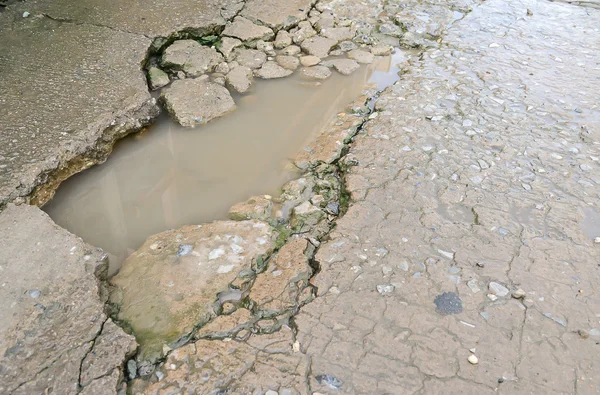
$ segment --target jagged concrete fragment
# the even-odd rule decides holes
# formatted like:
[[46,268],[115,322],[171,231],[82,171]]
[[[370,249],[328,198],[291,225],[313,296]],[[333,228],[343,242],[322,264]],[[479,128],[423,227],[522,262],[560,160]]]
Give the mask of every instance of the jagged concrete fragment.
[[358,62],[358,63],[369,64],[373,62],[374,60],[374,54],[371,53],[360,49],[356,49],[349,51],[347,54],[348,58],[349,58]]
[[337,41],[332,39],[319,36],[309,38],[303,41],[301,45],[302,48],[307,54],[316,56],[320,58],[327,57],[332,48],[337,44]]
[[188,127],[193,127],[197,125],[206,123],[215,118],[222,116],[236,108],[235,104],[228,90],[222,86],[214,83],[198,79],[187,79],[183,80],[175,81],[161,93],[161,99],[164,103],[167,110],[174,119],[183,126]]
[[261,255],[269,254],[272,250],[274,233],[268,224],[255,220],[245,221],[220,221],[200,226],[187,226],[177,230],[170,230],[148,238],[144,245],[124,262],[122,269],[111,281],[117,288],[111,297],[120,307],[118,317],[132,327],[141,348],[140,361],[148,360],[155,361],[162,353],[163,345],[171,344],[192,331],[196,325],[205,323],[219,312],[218,293],[224,293],[222,301],[228,299],[229,285],[240,271],[250,269],[253,262]]
[[196,77],[202,74],[212,72],[215,66],[224,60],[222,55],[213,48],[201,45],[196,40],[178,40],[166,48],[161,58],[161,66],[165,69],[171,71],[183,71],[188,77]]
[[328,60],[322,63],[323,66],[332,67],[336,69],[340,74],[347,75],[351,74],[360,68],[360,65],[355,60],[349,59],[331,59],[333,60]]
[[226,36],[237,38],[245,42],[254,42],[258,40],[271,40],[274,36],[273,30],[267,27],[254,24],[249,20],[241,16],[237,16],[232,23],[228,24],[222,34]]
[[299,65],[299,59],[295,56],[282,55],[278,55],[275,59],[277,63],[281,66],[285,68],[293,71],[297,69]]
[[354,28],[346,27],[338,27],[334,28],[328,28],[320,30],[320,35],[327,38],[332,39],[339,43],[343,41],[352,40],[355,34]]
[[264,79],[273,79],[286,77],[292,74],[294,71],[279,66],[276,62],[272,61],[267,61],[262,67],[254,72],[257,77]]
[[151,89],[156,90],[170,83],[169,76],[165,72],[160,69],[156,67],[151,67],[148,71],[148,77]]
[[239,93],[244,93],[248,91],[252,84],[253,76],[252,70],[249,67],[239,66],[232,69],[226,76],[226,82],[227,86]]
[[227,37],[222,37],[217,46],[217,48],[223,55],[228,61],[232,60],[234,56],[233,55],[235,49],[243,46],[242,41],[235,38]]
[[257,69],[261,67],[267,60],[267,56],[264,52],[254,49],[242,49],[235,51],[235,59],[240,65],[248,67],[252,69]]
[[276,38],[274,42],[274,47],[277,49],[282,49],[292,44],[292,39],[289,33],[285,30],[280,30],[277,34]]
[[8,205],[0,215],[0,228],[4,232],[0,242],[0,272],[2,277],[0,313],[0,366],[0,393],[43,393],[52,387],[52,393],[76,393],[79,387],[93,386],[96,380],[103,380],[103,393],[115,394],[120,378],[120,367],[136,348],[135,340],[112,322],[104,312],[105,290],[103,282],[107,273],[108,265],[105,253],[86,244],[80,239],[54,224],[48,216],[36,207],[25,205],[18,206]]

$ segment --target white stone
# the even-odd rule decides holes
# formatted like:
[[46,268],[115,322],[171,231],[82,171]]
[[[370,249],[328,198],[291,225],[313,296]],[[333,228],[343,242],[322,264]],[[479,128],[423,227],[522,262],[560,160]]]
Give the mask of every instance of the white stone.
[[470,363],[474,365],[478,364],[478,358],[474,355],[473,354],[468,357],[469,364]]

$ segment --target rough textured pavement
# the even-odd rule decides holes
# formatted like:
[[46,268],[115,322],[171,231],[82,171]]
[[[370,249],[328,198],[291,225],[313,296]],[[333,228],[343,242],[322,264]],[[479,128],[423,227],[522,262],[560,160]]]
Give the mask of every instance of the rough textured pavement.
[[[450,28],[439,48],[430,49],[395,86],[381,95],[375,107],[380,116],[367,124],[348,155],[360,163],[347,174],[347,186],[354,202],[316,258],[322,266],[316,281],[320,296],[296,317],[301,351],[311,358],[310,389],[325,393],[370,393],[537,394],[546,393],[591,394],[600,391],[598,346],[600,339],[598,284],[599,245],[592,242],[600,220],[598,167],[600,127],[600,67],[597,56],[600,13],[595,9],[542,1],[487,1]],[[462,313],[444,316],[436,311],[435,298],[446,291],[456,293],[462,301]],[[510,292],[519,289],[526,291],[524,300],[512,298]],[[479,359],[475,366],[467,361],[471,352]],[[497,294],[487,289],[491,281],[508,288],[493,286]]]

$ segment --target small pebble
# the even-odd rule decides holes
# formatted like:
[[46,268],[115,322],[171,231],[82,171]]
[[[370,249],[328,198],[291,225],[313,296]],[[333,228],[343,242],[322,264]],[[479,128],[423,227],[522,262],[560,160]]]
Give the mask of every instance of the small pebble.
[[523,299],[526,295],[525,291],[521,289],[519,289],[513,292],[512,293],[512,297],[516,299]]
[[504,381],[504,377],[503,379],[502,377],[498,379],[498,383],[503,383]]
[[594,243],[599,244],[600,244],[600,237],[595,237],[594,239]]
[[583,339],[585,339],[589,338],[589,332],[583,329],[579,329],[578,332],[579,336]]
[[29,17],[30,16],[30,12],[25,11],[24,13],[23,11],[22,17],[25,18]]
[[468,357],[469,364],[470,362],[473,366],[474,365],[478,364],[478,358],[474,355],[473,354]]

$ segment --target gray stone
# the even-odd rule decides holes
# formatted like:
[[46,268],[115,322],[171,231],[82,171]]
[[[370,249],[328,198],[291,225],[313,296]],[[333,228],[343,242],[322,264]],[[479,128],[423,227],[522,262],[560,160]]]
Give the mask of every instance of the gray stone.
[[[126,359],[134,353],[137,345],[134,338],[113,323],[105,313],[104,283],[108,268],[106,255],[55,224],[47,215],[35,206],[25,205],[18,206],[8,205],[0,215],[0,227],[5,233],[0,240],[0,264],[2,275],[0,319],[0,393],[43,394],[49,387],[57,394],[76,393],[80,385],[85,389],[102,379],[105,393],[115,393],[120,380],[120,370]],[[30,298],[31,289],[41,291],[37,298]]]
[[236,106],[228,90],[217,84],[196,79],[188,79],[184,80],[175,81],[161,93],[161,99],[164,103],[167,110],[176,121],[183,126],[188,127],[193,127],[197,125],[206,123],[213,119],[224,115],[229,112],[234,110]]
[[218,45],[217,44],[217,49],[221,52],[228,61],[232,60],[234,57],[234,51],[235,49],[243,46],[242,41],[238,39],[229,37],[222,37]]
[[183,71],[187,76],[196,77],[202,74],[212,72],[215,66],[224,60],[222,55],[217,52],[215,48],[204,46],[193,40],[178,40],[169,46],[164,52],[161,58],[161,66],[165,69],[171,71]]
[[340,74],[347,75],[351,74],[360,68],[360,65],[356,61],[349,59],[331,59],[333,60],[328,60],[322,63],[325,67],[332,67],[336,69]]
[[170,79],[166,73],[160,69],[156,67],[151,67],[148,71],[148,77],[151,89],[156,90],[170,83]]
[[442,315],[457,314],[462,313],[462,301],[456,293],[452,292],[445,292],[435,298],[434,302],[436,306],[436,311]]
[[243,66],[239,66],[232,69],[226,76],[226,82],[227,86],[239,93],[246,93],[252,84],[253,76],[252,70],[250,68]]
[[316,66],[308,67],[301,68],[301,74],[303,77],[311,79],[324,80],[331,76],[331,72],[329,68],[325,66],[320,66]]
[[277,49],[282,49],[292,44],[292,39],[290,35],[287,31],[283,30],[280,30],[277,34],[276,38],[274,42],[274,47]]
[[284,68],[280,66],[274,61],[267,61],[262,67],[254,72],[255,76],[264,79],[271,79],[282,78],[291,75],[293,71]]
[[274,47],[272,42],[266,42],[262,40],[260,40],[256,42],[256,49],[261,51],[268,55],[269,56],[275,56],[276,54]]
[[329,53],[332,48],[337,44],[337,41],[332,39],[319,36],[317,36],[308,39],[302,42],[301,47],[307,54],[316,56],[322,58],[326,57]]
[[495,295],[499,297],[504,297],[508,295],[509,294],[509,290],[504,286],[496,282],[490,282],[488,286],[489,290]]
[[348,58],[355,60],[359,63],[368,64],[372,63],[374,60],[374,55],[371,53],[363,50],[357,49],[353,50],[352,50],[347,53]]
[[240,16],[236,16],[234,21],[226,26],[222,34],[230,37],[237,38],[245,42],[251,43],[260,40],[271,40],[274,36],[273,30],[267,27],[254,24],[249,20]]
[[310,202],[307,201],[295,207],[292,211],[291,226],[297,231],[306,231],[316,225],[325,218],[325,213],[317,207],[313,206]]
[[353,50],[357,48],[357,45],[355,44],[351,41],[344,41],[338,44],[338,48],[343,52],[347,52]]
[[254,49],[244,49],[236,51],[235,60],[242,66],[247,67],[251,69],[260,69],[267,60],[267,56],[264,52]]
[[252,219],[267,220],[271,217],[273,204],[272,200],[262,196],[255,196],[244,202],[239,203],[231,207],[229,211],[229,215],[230,219],[239,221]]
[[278,64],[283,67],[290,70],[295,70],[298,68],[299,64],[299,60],[296,56],[278,55],[275,59]]
[[282,54],[285,55],[293,56],[294,55],[299,55],[297,54],[301,53],[301,48],[295,45],[290,45],[282,50]]

